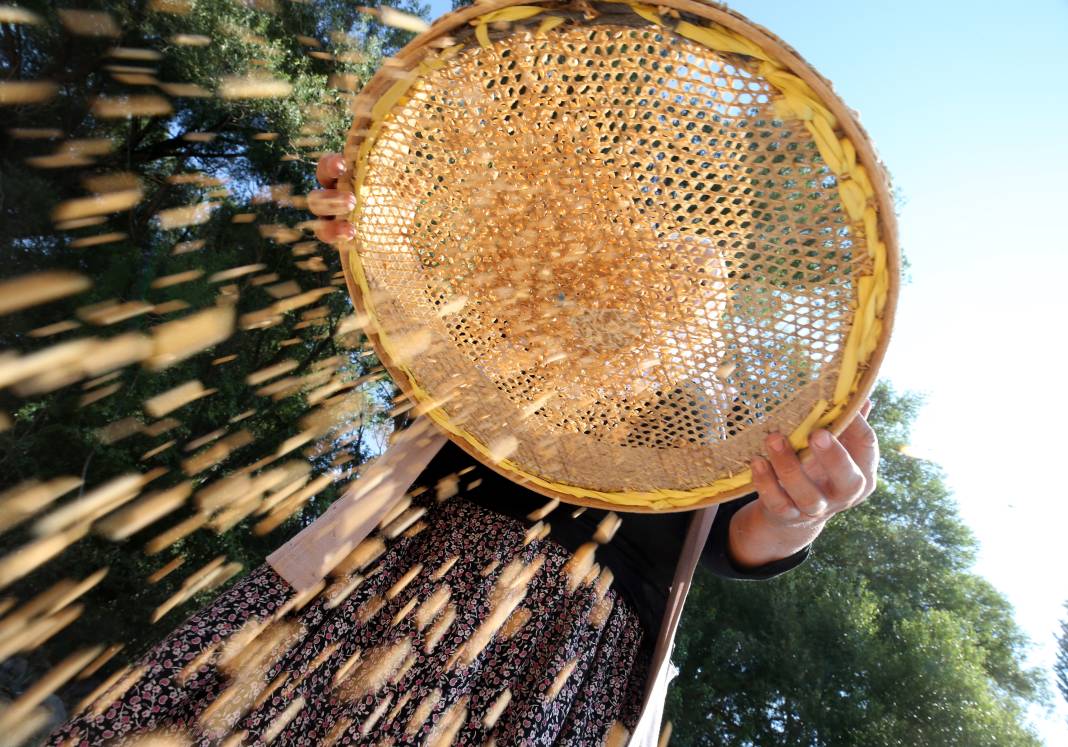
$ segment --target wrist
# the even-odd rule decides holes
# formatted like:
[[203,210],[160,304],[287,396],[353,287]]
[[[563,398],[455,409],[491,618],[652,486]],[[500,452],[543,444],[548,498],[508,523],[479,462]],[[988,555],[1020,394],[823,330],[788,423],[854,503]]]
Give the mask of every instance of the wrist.
[[810,544],[821,533],[827,518],[811,519],[803,516],[797,520],[784,521],[781,517],[770,516],[759,499],[740,508],[732,517],[728,533],[728,555],[736,566],[746,569],[756,568],[791,556]]

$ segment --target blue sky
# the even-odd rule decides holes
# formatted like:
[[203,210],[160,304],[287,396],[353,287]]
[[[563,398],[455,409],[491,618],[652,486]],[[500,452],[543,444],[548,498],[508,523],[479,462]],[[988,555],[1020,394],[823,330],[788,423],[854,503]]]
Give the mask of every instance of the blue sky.
[[[982,543],[977,570],[992,581],[1016,607],[1018,621],[1035,643],[1029,663],[1050,670],[1055,652],[1054,635],[1068,599],[1068,456],[1061,440],[1068,413],[1064,381],[1068,309],[1068,197],[1068,1],[1032,0],[1023,3],[811,0],[735,0],[728,5],[777,33],[830,80],[846,103],[858,112],[891,172],[901,198],[899,239],[911,266],[911,282],[902,289],[893,338],[882,373],[897,389],[923,392],[928,400],[914,428],[913,451],[943,466],[964,518]],[[1054,690],[1055,711],[1033,713],[1034,724],[1049,745],[1068,745],[1068,708]],[[448,10],[448,0],[432,0],[432,17]]]

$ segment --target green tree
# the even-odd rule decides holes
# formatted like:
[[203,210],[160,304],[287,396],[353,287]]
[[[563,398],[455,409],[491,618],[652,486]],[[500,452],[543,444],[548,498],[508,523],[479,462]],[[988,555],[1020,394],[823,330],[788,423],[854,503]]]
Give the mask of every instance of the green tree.
[[882,447],[879,486],[866,505],[835,518],[817,542],[807,563],[793,572],[763,583],[736,582],[699,574],[687,606],[676,654],[681,670],[669,697],[669,716],[675,727],[673,745],[1038,745],[1023,719],[1024,706],[1043,697],[1039,674],[1022,666],[1026,641],[1013,620],[1011,606],[988,582],[971,572],[976,542],[961,521],[937,466],[899,453],[920,404],[916,396],[896,394],[883,383],[874,392],[871,419]]
[[[1058,650],[1054,670],[1058,688],[1063,698],[1068,702],[1068,617],[1061,624],[1061,633],[1058,639]],[[1068,602],[1065,605],[1067,611],[1068,609]]]
[[[0,105],[0,243],[6,279],[62,268],[90,278],[92,287],[79,295],[5,315],[0,326],[0,350],[26,355],[72,339],[149,333],[160,324],[221,304],[232,304],[242,322],[226,340],[162,371],[131,364],[94,381],[32,391],[0,387],[0,412],[9,427],[0,430],[0,493],[29,481],[71,474],[85,483],[60,503],[128,471],[167,470],[148,487],[161,490],[191,478],[195,492],[275,453],[280,445],[306,428],[310,392],[327,381],[359,387],[374,402],[394,395],[390,382],[362,384],[379,362],[359,350],[361,333],[338,335],[340,323],[352,313],[335,251],[313,240],[302,195],[315,188],[313,161],[323,152],[340,150],[348,125],[352,94],[410,34],[383,26],[342,0],[219,2],[99,0],[73,15],[45,1],[21,3],[33,16],[28,23],[0,23],[0,79],[53,82],[57,92],[45,101]],[[79,579],[108,566],[108,577],[84,597],[81,618],[30,655],[32,669],[39,674],[81,644],[123,642],[127,647],[96,679],[150,647],[218,590],[202,593],[151,626],[147,616],[178,588],[182,578],[220,554],[251,571],[272,550],[320,514],[339,493],[338,483],[317,493],[289,521],[262,537],[252,533],[257,515],[220,534],[202,528],[151,558],[141,551],[147,539],[201,511],[194,500],[120,543],[91,534],[50,563],[1,592],[21,603],[65,578]],[[354,417],[331,437],[300,446],[289,457],[312,462],[313,473],[342,472],[377,452],[389,419],[352,396]],[[143,401],[192,378],[217,392],[173,413],[176,424],[165,432],[149,431]],[[212,448],[195,444],[218,432],[222,438],[245,430],[254,439],[227,458],[190,476],[183,462]],[[126,208],[67,219],[55,209],[86,196],[111,194],[140,190],[140,198]],[[335,292],[257,325],[250,320],[279,299],[321,287]],[[283,89],[262,97],[234,96],[226,84],[249,80],[282,82]],[[141,314],[103,324],[91,305],[145,303]],[[33,538],[30,519],[0,535],[0,556],[6,556]],[[186,564],[158,585],[146,585],[148,573],[181,554]],[[250,374],[290,360],[294,368],[259,385],[246,383]],[[193,220],[166,222],[160,212],[209,202]],[[214,273],[254,264],[255,270],[234,279],[215,280]],[[39,330],[71,319],[77,327],[43,336]],[[293,385],[276,394],[262,390],[287,376]],[[414,3],[400,6],[424,16],[427,7]],[[180,272],[201,273],[171,285]]]

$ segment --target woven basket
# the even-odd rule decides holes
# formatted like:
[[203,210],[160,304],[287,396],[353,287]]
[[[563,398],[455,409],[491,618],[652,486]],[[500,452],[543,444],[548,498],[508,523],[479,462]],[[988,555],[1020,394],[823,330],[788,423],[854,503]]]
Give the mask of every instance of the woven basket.
[[841,432],[872,386],[890,334],[899,268],[893,212],[885,175],[855,115],[796,53],[767,31],[724,9],[686,0],[669,0],[655,7],[634,3],[483,3],[445,15],[380,70],[357,99],[346,154],[352,166],[356,239],[341,251],[350,291],[379,356],[402,389],[464,449],[515,481],[565,502],[634,511],[672,511],[703,507],[750,492],[749,459],[762,452],[765,434],[780,430],[800,449],[815,426]]

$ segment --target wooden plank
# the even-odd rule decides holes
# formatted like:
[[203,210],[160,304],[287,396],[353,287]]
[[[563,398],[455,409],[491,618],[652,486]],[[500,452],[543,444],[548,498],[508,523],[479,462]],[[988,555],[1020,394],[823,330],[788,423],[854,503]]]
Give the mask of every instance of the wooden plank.
[[308,590],[324,579],[331,569],[365,538],[403,496],[447,440],[428,418],[421,417],[398,435],[394,443],[370,466],[362,477],[315,522],[269,556],[266,562],[299,593]]

